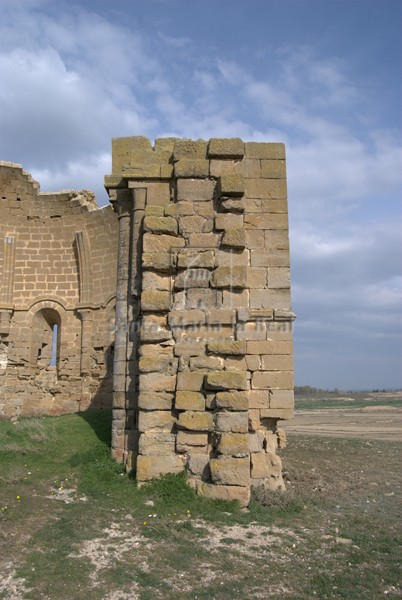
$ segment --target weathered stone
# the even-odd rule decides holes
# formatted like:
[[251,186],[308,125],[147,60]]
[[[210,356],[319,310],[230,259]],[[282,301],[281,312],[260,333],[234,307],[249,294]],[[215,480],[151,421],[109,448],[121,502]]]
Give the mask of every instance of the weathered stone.
[[265,436],[264,431],[259,430],[254,432],[249,432],[248,437],[248,451],[251,453],[258,453],[263,451],[264,447],[265,440]]
[[152,315],[143,316],[140,332],[142,342],[160,342],[172,339],[172,333],[166,327],[166,317],[162,316]]
[[141,295],[141,307],[143,311],[148,311],[161,312],[168,311],[171,306],[171,293],[168,291],[160,291],[144,290]]
[[174,367],[177,366],[176,362],[178,361],[166,356],[161,355],[157,356],[144,356],[140,358],[139,363],[139,370],[141,373],[162,372],[171,374],[172,368],[175,371]]
[[211,286],[219,288],[244,288],[246,285],[247,271],[246,267],[240,266],[218,266],[213,272]]
[[174,171],[175,177],[190,178],[200,178],[202,179],[208,177],[209,173],[209,161],[204,159],[180,159],[174,166]]
[[172,217],[150,216],[146,216],[144,219],[144,230],[154,233],[162,233],[174,235],[177,235],[178,227],[177,220]]
[[274,453],[259,452],[251,454],[251,477],[254,479],[261,479],[273,476],[276,477],[281,477],[282,465],[280,457]]
[[159,392],[140,392],[138,398],[138,407],[139,409],[152,411],[157,410],[169,411],[172,409],[173,401],[173,393]]
[[245,191],[245,185],[244,180],[242,176],[233,174],[234,175],[225,174],[227,175],[221,175],[219,179],[219,190],[221,196],[242,196]]
[[137,481],[149,481],[153,479],[169,473],[180,473],[184,468],[184,464],[179,455],[170,454],[172,455],[144,456],[140,454],[137,458],[137,468],[136,475]]
[[246,342],[242,340],[234,340],[224,341],[214,340],[207,343],[208,352],[215,354],[224,355],[242,355],[246,354]]
[[193,309],[195,310],[182,310],[172,311],[169,313],[168,320],[170,327],[179,327],[194,326],[206,323],[205,322],[205,313],[201,310]]
[[186,372],[178,373],[177,378],[177,391],[199,391],[203,388],[204,373],[201,371],[196,371],[192,372]]
[[140,391],[164,391],[169,392],[175,390],[176,382],[176,375],[167,375],[159,373],[149,373],[145,374],[140,374]]
[[171,281],[171,276],[161,275],[151,271],[145,271],[142,275],[142,290],[155,290],[170,291],[172,286]]
[[212,431],[214,426],[213,416],[211,413],[194,411],[187,411],[179,414],[179,417],[177,423],[177,427],[194,431]]
[[212,180],[204,180],[179,178],[177,181],[177,200],[179,201],[183,200],[200,201],[211,201],[213,197],[214,193],[215,182]]
[[[288,390],[293,388],[293,372],[291,371],[279,372],[281,371],[259,371],[252,374],[252,389],[266,389],[268,388],[281,390],[282,389]],[[283,406],[284,409],[288,407]]]
[[242,215],[222,213],[218,213],[215,218],[215,229],[220,230],[235,230],[242,229],[244,224]]
[[243,213],[245,209],[246,205],[244,198],[228,197],[222,196],[220,199],[220,204],[221,208],[225,211],[232,212],[236,212]]
[[215,403],[217,408],[222,409],[238,411],[243,411],[248,410],[249,406],[248,392],[217,392],[215,399]]
[[213,220],[214,219],[199,215],[183,216],[179,221],[180,232],[184,237],[188,237],[188,234],[193,233],[210,233],[213,228]]
[[237,433],[227,432],[219,435],[218,440],[216,447],[219,454],[229,455],[238,457],[242,456],[244,457],[248,455],[249,451],[249,438],[248,434],[244,433]]
[[190,454],[188,458],[187,466],[190,473],[193,475],[199,476],[205,479],[208,479],[210,474],[209,463],[209,456],[205,454]]
[[151,233],[145,233],[143,237],[143,253],[164,253],[169,252],[173,249],[178,249],[184,247],[185,243],[183,239],[179,237],[175,237],[171,235],[163,234],[158,235]]
[[250,501],[250,490],[248,486],[230,485],[215,485],[199,481],[196,488],[198,494],[207,498],[216,500],[235,501],[239,503],[241,507],[247,507]]
[[215,425],[216,431],[221,432],[247,433],[248,429],[248,416],[246,411],[242,412],[232,412],[220,411],[215,414]]
[[239,138],[211,138],[208,144],[208,156],[216,158],[242,158],[244,155],[244,142]]
[[293,409],[289,408],[272,408],[266,409],[261,410],[261,419],[266,419],[264,418],[272,419],[272,418],[280,420],[283,419],[287,420],[288,419],[293,419],[294,415]]
[[247,486],[250,482],[250,459],[247,457],[241,458],[237,458],[226,456],[222,456],[216,459],[211,459],[209,463],[212,481],[218,484]]
[[285,147],[283,143],[251,142],[245,142],[245,154],[247,158],[252,159],[256,158],[265,159],[285,159]]
[[226,390],[246,390],[248,386],[247,385],[247,377],[245,372],[234,372],[218,371],[206,374],[205,379],[205,385],[206,389]]
[[186,391],[177,391],[175,398],[175,408],[179,410],[201,411],[205,411],[205,399],[203,395],[198,392]]
[[215,253],[213,250],[203,249],[186,249],[181,250],[177,257],[177,264],[178,268],[194,268],[198,267],[207,268],[213,268],[215,265]]
[[208,432],[179,430],[176,436],[176,450],[181,453],[194,451],[196,453],[206,452],[208,443]]
[[222,245],[235,248],[244,248],[246,244],[246,238],[244,229],[229,229],[224,232],[222,240]]
[[207,142],[201,139],[196,140],[186,139],[175,139],[174,143],[173,154],[175,161],[182,160],[205,159],[207,152]]
[[159,455],[163,456],[169,454],[174,454],[175,446],[175,435],[172,433],[164,433],[142,433],[139,439],[139,453],[143,455]]
[[191,370],[222,370],[224,367],[224,361],[222,358],[213,356],[198,356],[190,359],[190,366]]
[[176,421],[175,417],[171,413],[170,411],[140,411],[138,418],[138,430],[141,432],[149,432],[157,430],[163,430],[161,431],[171,432]]
[[174,283],[176,289],[203,288],[208,288],[211,277],[211,273],[208,269],[198,268],[189,268],[176,276]]

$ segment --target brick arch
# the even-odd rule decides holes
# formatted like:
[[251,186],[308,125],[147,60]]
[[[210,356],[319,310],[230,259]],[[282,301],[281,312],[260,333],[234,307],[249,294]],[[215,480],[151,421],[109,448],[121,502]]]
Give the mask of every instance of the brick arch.
[[61,317],[65,315],[67,309],[62,301],[56,298],[41,298],[35,300],[30,306],[28,310],[29,314],[33,315],[37,312],[43,309],[52,309],[60,313]]

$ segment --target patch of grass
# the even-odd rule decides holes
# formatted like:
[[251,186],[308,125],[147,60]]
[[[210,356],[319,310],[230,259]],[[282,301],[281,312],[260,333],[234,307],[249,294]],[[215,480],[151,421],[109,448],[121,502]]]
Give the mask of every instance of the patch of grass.
[[[264,598],[304,600],[315,598],[377,598],[401,594],[399,580],[399,545],[402,517],[398,500],[402,485],[400,466],[402,445],[398,443],[289,435],[289,446],[282,454],[288,490],[285,494],[256,491],[249,511],[241,511],[235,503],[213,501],[198,497],[186,484],[184,475],[170,475],[139,488],[110,457],[110,412],[92,411],[83,416],[71,415],[17,423],[0,423],[0,507],[7,505],[7,511],[0,511],[0,554],[16,566],[17,576],[25,578],[26,598],[62,598],[66,600],[99,600],[119,591],[143,599],[246,598]],[[31,448],[32,452],[10,451],[14,447]],[[0,585],[0,598],[10,598]]]
[[334,392],[328,393],[324,392],[320,392],[315,394],[295,394],[295,409],[301,410],[344,409],[356,409],[370,407],[381,406],[398,408],[402,406],[402,392],[390,392],[386,394],[365,392]]

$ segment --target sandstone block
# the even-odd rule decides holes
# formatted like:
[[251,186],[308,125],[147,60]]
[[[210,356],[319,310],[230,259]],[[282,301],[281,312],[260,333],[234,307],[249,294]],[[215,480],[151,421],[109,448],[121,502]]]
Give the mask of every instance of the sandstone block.
[[163,432],[161,433],[142,433],[139,439],[139,453],[143,455],[159,455],[163,456],[169,454],[174,454],[175,448],[175,434]]
[[250,459],[247,457],[237,458],[226,456],[222,456],[216,459],[211,459],[209,464],[210,468],[212,481],[218,484],[229,485],[249,485],[250,481]]
[[177,161],[183,159],[205,159],[207,152],[207,142],[201,139],[196,140],[186,139],[174,139],[174,145],[173,152],[174,160]]
[[154,290],[171,291],[171,276],[162,275],[155,273],[151,271],[144,271],[142,275],[142,290]]
[[261,174],[262,178],[286,178],[286,164],[285,160],[281,159],[266,159],[261,161]]
[[141,432],[149,432],[157,430],[163,430],[161,431],[171,432],[176,421],[175,417],[171,413],[170,411],[140,411],[138,417],[138,430]]
[[231,411],[246,411],[249,407],[249,403],[248,392],[219,392],[216,394],[215,401],[216,407],[220,409],[225,409]]
[[243,177],[241,175],[231,174],[220,175],[219,182],[219,191],[221,196],[243,196],[245,191],[245,185]]
[[195,214],[194,207],[194,203],[189,201],[180,201],[168,204],[164,208],[164,216],[171,216],[176,218],[181,217],[190,216]]
[[262,370],[269,371],[293,371],[293,355],[262,355],[261,359],[262,361]]
[[161,233],[166,234],[177,235],[178,229],[178,224],[176,219],[170,216],[166,217],[158,216],[146,216],[143,221],[144,225],[144,229],[149,232],[156,233]]
[[164,392],[140,392],[138,398],[138,408],[151,411],[157,410],[164,411],[169,411],[172,409],[173,399],[173,394]]
[[174,267],[175,256],[174,252],[161,252],[149,253],[142,253],[142,264],[144,269],[152,269],[163,272],[167,273],[171,273]]
[[276,267],[269,267],[268,270],[268,288],[290,288],[290,271],[288,267],[274,268]]
[[168,316],[168,319],[170,327],[182,327],[199,325],[205,323],[205,313],[201,310],[194,309],[192,310],[181,310],[171,311]]
[[153,205],[147,205],[149,206],[145,206],[144,212],[144,216],[146,217],[151,216],[163,217],[165,213],[164,212],[164,208],[163,206]]
[[198,392],[186,391],[177,391],[175,398],[175,408],[178,410],[203,411],[205,410],[205,399],[203,395]]
[[203,370],[207,371],[214,370],[222,370],[224,367],[224,361],[222,358],[215,356],[198,356],[196,357],[190,358],[190,368],[193,372],[193,370]]
[[247,272],[247,268],[243,266],[218,266],[213,272],[211,284],[213,287],[220,288],[243,288],[246,286]]
[[227,432],[220,434],[216,447],[219,454],[243,457],[247,456],[249,452],[248,443],[248,434]]
[[203,180],[197,179],[178,178],[177,181],[177,200],[180,201],[184,200],[189,201],[212,201],[214,194],[215,181],[207,179]]
[[184,356],[189,357],[194,356],[198,356],[204,353],[205,347],[205,342],[196,342],[193,340],[183,340],[176,343],[174,347],[174,352],[175,356]]
[[254,479],[261,479],[273,476],[274,477],[280,477],[282,470],[282,463],[280,457],[274,453],[269,453],[262,452],[251,454],[251,477]]
[[246,202],[244,198],[236,197],[228,197],[224,196],[220,198],[220,206],[223,211],[232,212],[243,213],[246,206]]
[[214,426],[213,417],[212,413],[207,412],[189,411],[184,412],[180,413],[177,423],[177,427],[183,429],[187,429],[193,431],[212,431]]
[[211,277],[211,273],[208,269],[198,268],[189,268],[177,275],[174,281],[174,285],[176,289],[203,288],[208,288]]
[[241,308],[249,306],[249,289],[242,290],[236,289],[238,290],[223,290],[223,294],[222,305],[223,308]]
[[166,327],[166,318],[163,316],[151,315],[143,316],[142,321],[140,332],[141,342],[161,342],[172,339],[172,333]]
[[208,479],[210,474],[209,463],[210,457],[206,454],[190,454],[188,458],[187,467],[189,472],[193,475]]
[[175,372],[177,370],[173,367],[177,367],[177,359],[175,360],[169,357],[163,355],[156,356],[144,356],[140,358],[139,363],[139,372],[144,373],[159,372],[172,374],[172,368]]
[[282,143],[277,143],[245,142],[245,154],[246,158],[251,159],[272,159],[285,160],[285,145]]
[[206,314],[206,319],[208,324],[213,325],[233,325],[236,320],[236,311],[234,310],[210,309]]
[[177,391],[201,391],[203,386],[204,374],[202,371],[196,371],[192,372],[182,372],[178,373],[177,378]]
[[261,410],[261,419],[275,419],[282,420],[293,419],[294,415],[293,409],[287,408],[283,409],[279,408],[270,409],[265,409]]
[[184,468],[184,464],[179,456],[172,454],[173,455],[147,456],[139,455],[137,458],[137,468],[136,477],[138,481],[148,481],[166,474],[169,473],[180,473]]
[[212,158],[242,158],[244,155],[244,142],[239,138],[211,138],[208,145],[208,156]]
[[188,289],[186,294],[185,309],[198,309],[207,310],[211,308],[216,308],[219,304],[220,297],[220,293],[216,290],[205,288],[196,288],[192,289]]
[[289,267],[290,260],[289,255],[289,250],[287,249],[268,248],[264,249],[257,248],[255,249],[251,249],[250,254],[250,262],[252,267]]
[[209,249],[218,247],[220,243],[221,235],[216,233],[189,233],[189,246],[194,249],[197,248],[209,248]]
[[213,228],[213,219],[205,216],[199,215],[191,215],[183,217],[179,220],[179,227],[181,235],[185,237],[191,233],[210,233]]
[[267,334],[266,323],[261,319],[253,322],[243,323],[239,323],[236,328],[236,335],[237,339],[246,342],[246,340],[266,340]]
[[179,237],[175,237],[171,235],[163,234],[145,233],[143,237],[143,253],[166,253],[170,252],[174,248],[178,249],[184,247],[185,243],[183,239]]
[[272,389],[270,401],[270,408],[275,409],[275,408],[288,409],[293,409],[294,405],[294,393],[292,389],[285,390],[281,389]]
[[186,248],[181,250],[177,257],[177,266],[180,268],[193,268],[197,267],[208,268],[213,268],[215,265],[215,253],[213,250],[201,249],[190,249]]
[[162,312],[170,310],[171,304],[171,293],[168,291],[160,291],[144,290],[141,295],[141,307],[143,311],[149,311]]
[[250,431],[257,431],[260,429],[261,425],[260,415],[261,411],[258,409],[249,409],[248,414],[248,426]]
[[179,430],[176,436],[176,451],[180,453],[189,452],[193,451],[199,454],[202,450],[204,454],[207,448],[208,442],[208,432]]
[[280,428],[278,428],[276,434],[277,432],[277,438],[278,446],[281,450],[282,449],[286,448],[287,442],[286,433],[284,429]]
[[222,240],[222,245],[224,246],[236,248],[244,248],[246,244],[246,238],[244,229],[229,229],[224,232]]
[[242,355],[246,354],[246,350],[247,348],[245,340],[221,341],[217,340],[207,342],[207,348],[208,352],[215,354],[224,355]]
[[196,178],[203,179],[209,176],[209,161],[204,159],[199,158],[193,159],[183,159],[178,160],[174,165],[174,173],[175,177],[180,178]]
[[244,224],[242,215],[222,213],[218,213],[215,218],[215,229],[220,230],[236,230],[238,229],[243,230],[243,224]]
[[258,430],[253,432],[249,432],[248,437],[248,451],[251,453],[258,453],[263,451],[264,447],[265,440],[265,436],[264,431]]
[[250,260],[249,255],[249,251],[245,249],[237,248],[231,247],[233,248],[226,247],[222,245],[216,252],[215,259],[215,267],[224,266],[231,267],[238,266],[242,266],[248,269]]
[[139,379],[140,391],[163,392],[168,392],[175,391],[176,381],[176,375],[167,375],[160,373],[148,373],[146,374],[141,374]]
[[254,389],[248,391],[249,403],[249,408],[253,409],[270,408],[270,394],[269,390],[265,389],[258,390]]
[[205,375],[205,385],[206,389],[227,390],[246,390],[248,386],[247,377],[247,372],[221,371],[211,372]]
[[216,500],[237,501],[241,507],[247,507],[250,501],[250,491],[249,487],[216,485],[198,481],[196,489],[198,494],[207,498]]
[[292,353],[292,341],[284,341],[269,340],[265,341],[246,341],[247,349],[247,353],[250,354],[273,355],[288,354]]
[[[265,389],[269,388],[273,390],[289,390],[293,388],[293,371],[287,371],[283,372],[279,371],[258,371],[253,373],[252,378],[252,389]],[[284,405],[280,408],[286,408]]]
[[247,433],[248,429],[248,416],[246,411],[242,412],[238,412],[232,411],[228,412],[224,411],[220,411],[215,414],[215,423],[216,431],[221,432]]

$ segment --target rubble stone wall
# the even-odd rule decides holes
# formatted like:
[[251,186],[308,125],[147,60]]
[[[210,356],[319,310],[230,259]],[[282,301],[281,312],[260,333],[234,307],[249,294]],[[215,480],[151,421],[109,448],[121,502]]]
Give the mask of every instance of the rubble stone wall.
[[111,406],[117,254],[117,218],[111,206],[99,209],[92,193],[85,191],[69,191],[50,194],[40,192],[38,183],[17,164],[0,162],[0,417],[9,418],[47,414],[55,415],[95,407]]
[[272,489],[282,488],[281,462],[275,450],[285,444],[284,432],[278,426],[279,420],[291,418],[293,409],[292,314],[291,310],[285,148],[281,143],[245,143],[239,138],[202,140],[157,139],[153,148],[148,139],[136,137],[114,139],[112,174],[104,179],[119,220],[118,264],[116,306],[116,330],[113,387],[113,451],[116,458],[136,470],[138,481],[145,482],[159,475],[186,470],[198,492],[212,498],[236,499],[247,505],[252,486],[263,485]]

